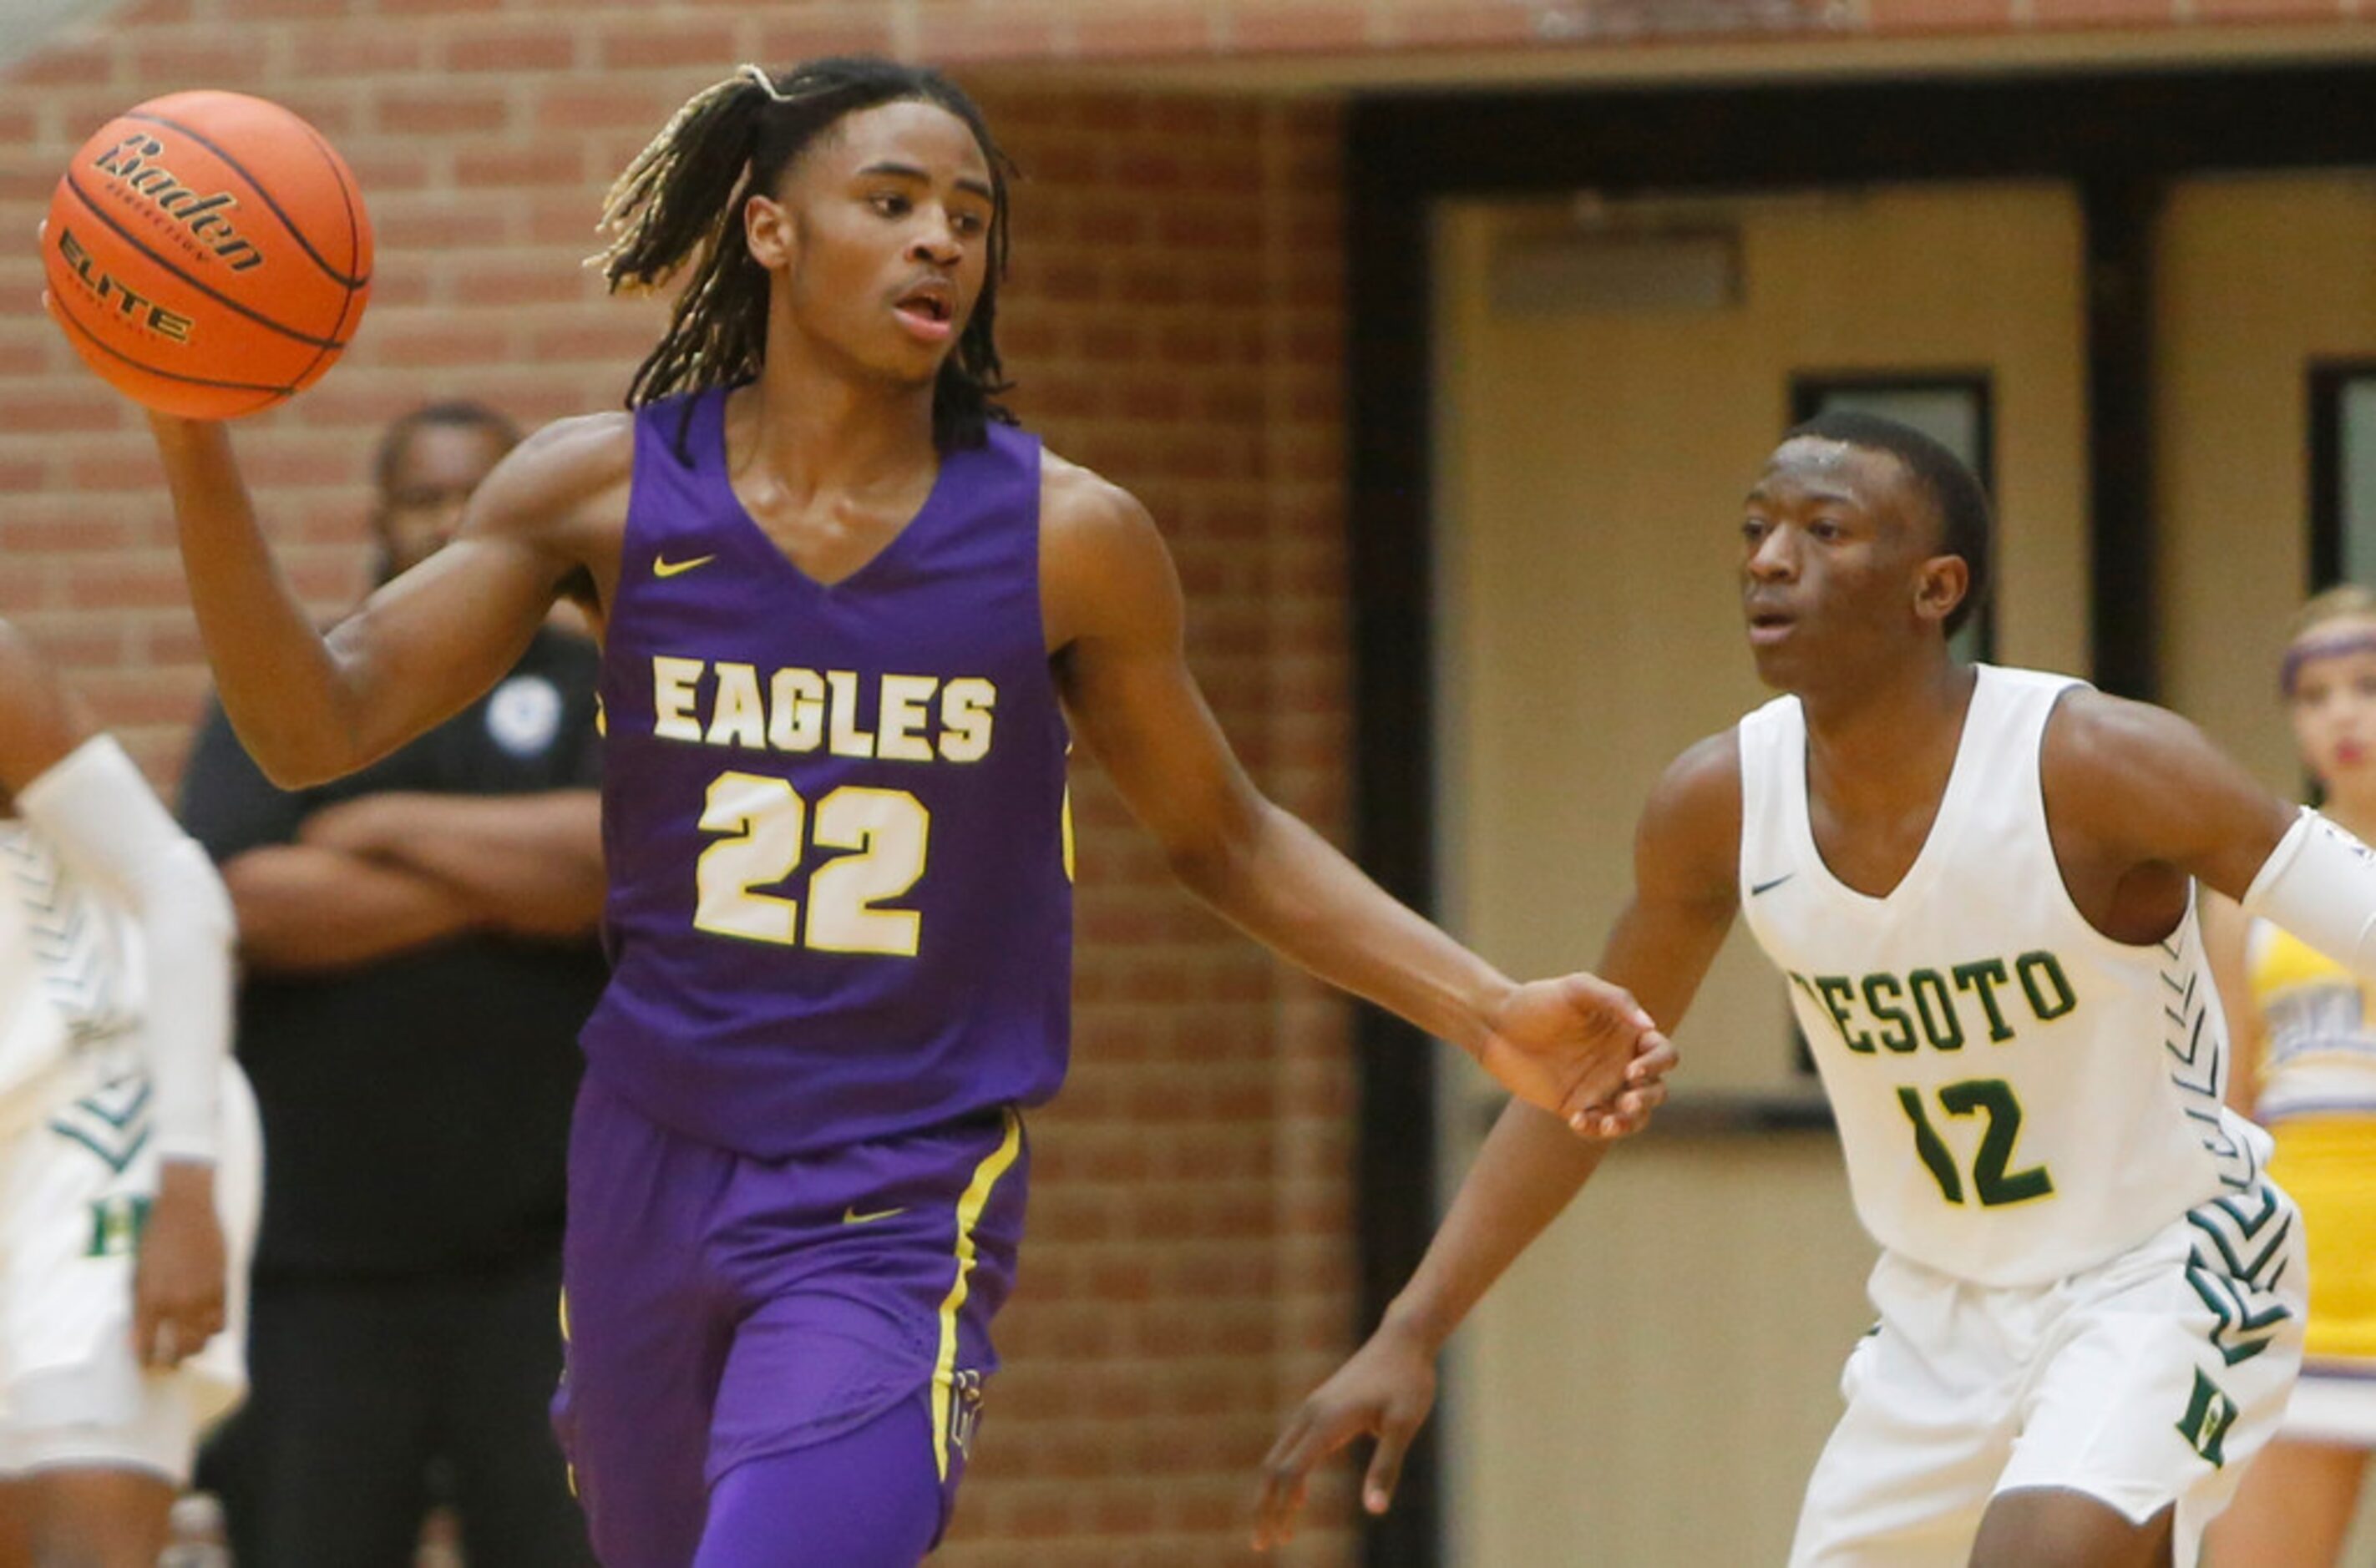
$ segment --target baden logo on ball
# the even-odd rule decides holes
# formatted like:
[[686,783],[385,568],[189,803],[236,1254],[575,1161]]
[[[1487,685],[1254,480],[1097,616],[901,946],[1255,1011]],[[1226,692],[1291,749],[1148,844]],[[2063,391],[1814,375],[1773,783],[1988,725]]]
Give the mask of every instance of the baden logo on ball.
[[229,419],[273,407],[317,381],[350,342],[370,294],[372,229],[351,174],[335,150],[305,122],[280,106],[242,94],[207,90],[171,95],[140,104],[102,126],[72,159],[52,198],[42,248],[53,314],[81,358],[111,384],[145,406],[190,418]]

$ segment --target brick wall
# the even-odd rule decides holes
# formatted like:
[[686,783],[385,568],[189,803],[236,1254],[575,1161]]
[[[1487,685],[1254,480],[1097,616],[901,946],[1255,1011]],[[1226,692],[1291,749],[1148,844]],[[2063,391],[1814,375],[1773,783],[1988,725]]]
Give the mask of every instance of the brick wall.
[[[381,242],[374,307],[347,362],[293,407],[241,427],[242,457],[287,568],[326,614],[362,585],[362,464],[378,425],[421,398],[468,390],[534,421],[613,404],[659,320],[656,306],[607,302],[579,267],[602,185],[684,96],[735,61],[884,43],[889,5],[662,6],[615,0],[145,0],[26,58],[0,97],[0,611],[32,635],[169,787],[207,683],[181,587],[160,483],[136,415],[79,368],[39,310],[34,228],[66,153],[112,113],[155,93],[204,84],[263,91],[304,113],[342,148],[364,186]],[[1347,1042],[1340,1010],[1180,897],[1101,779],[1079,781],[1083,872],[1077,1065],[1066,1098],[1036,1124],[1039,1182],[1021,1289],[1002,1336],[1012,1364],[996,1393],[947,1562],[1206,1565],[1241,1560],[1252,1472],[1277,1417],[1342,1351],[1350,1313]],[[1346,709],[1341,575],[1338,253],[1333,111],[1273,103],[996,90],[983,96],[1028,178],[1016,194],[1017,256],[1002,331],[1020,409],[1060,449],[1134,488],[1164,524],[1192,597],[1192,655],[1221,719],[1265,789],[1328,831],[1341,827]],[[1294,1562],[1344,1562],[1341,1497]]]

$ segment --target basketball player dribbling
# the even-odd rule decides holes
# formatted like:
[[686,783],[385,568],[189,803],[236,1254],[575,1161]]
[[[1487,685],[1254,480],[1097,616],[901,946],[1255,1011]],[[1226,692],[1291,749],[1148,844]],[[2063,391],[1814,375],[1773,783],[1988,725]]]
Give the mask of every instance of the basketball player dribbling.
[[1028,1157],[1019,1113],[1057,1088],[1067,1043],[1071,851],[1064,783],[1069,719],[1192,891],[1278,953],[1472,1051],[1515,1091],[1596,1136],[1630,1131],[1656,1106],[1671,1053],[1629,997],[1586,975],[1516,986],[1388,897],[1251,785],[1229,751],[1182,661],[1181,592],[1158,531],[1135,500],[1006,422],[992,327],[1005,229],[1004,167],[976,109],[937,75],[880,61],[829,60],[775,76],[751,68],[693,99],[612,190],[612,286],[653,287],[698,257],[665,338],[635,376],[626,414],[563,421],[527,441],[476,493],[457,539],[322,639],[277,576],[220,427],[158,418],[193,596],[227,712],[261,765],[286,784],[349,772],[456,710],[505,670],[564,588],[589,580],[602,637],[610,987],[584,1034],[588,1070],[573,1132],[560,1426],[600,1554],[612,1568],[870,1567],[916,1562],[941,1532],[995,1362],[986,1330],[1015,1272]]
[[[1838,413],[1800,427],[1775,451],[1744,506],[1741,594],[1759,674],[1788,694],[1683,754],[1657,787],[1639,821],[1634,898],[1610,934],[1602,968],[1669,1028],[1682,1016],[1737,913],[1784,973],[1838,1123],[1859,1218],[1884,1250],[1869,1286],[1881,1320],[1847,1361],[1845,1413],[1811,1479],[1789,1561],[1798,1568],[2127,1568],[2197,1562],[2201,1532],[2275,1427],[2300,1362],[2306,1270],[2294,1205],[2261,1173],[2267,1136],[2222,1105],[2228,1042],[2193,917],[2198,879],[2366,974],[2376,972],[2376,869],[2356,840],[2270,796],[2181,719],[2058,676],[1954,663],[1946,643],[1986,587],[1988,512],[1978,481],[1940,445],[1891,422]],[[1434,1353],[1462,1315],[1589,1176],[1603,1150],[1518,1104],[1491,1134],[1427,1256],[1371,1340],[1293,1417],[1265,1465],[1257,1538],[1275,1541],[1289,1530],[1311,1467],[1361,1431],[1379,1435],[1364,1503],[1386,1506],[1404,1449],[1432,1399]]]
[[229,1055],[232,938],[230,902],[204,852],[182,833],[120,745],[96,731],[20,637],[0,625],[0,1562],[153,1568],[165,1543],[171,1502],[188,1478],[199,1431],[244,1392],[244,1278],[259,1197],[255,1105]]

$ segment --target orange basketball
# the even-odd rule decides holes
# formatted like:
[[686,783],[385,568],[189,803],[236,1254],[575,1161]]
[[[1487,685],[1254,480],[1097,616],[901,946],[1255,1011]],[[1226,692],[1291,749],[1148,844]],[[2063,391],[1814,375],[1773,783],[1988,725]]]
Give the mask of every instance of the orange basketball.
[[318,380],[351,339],[368,297],[373,253],[371,228],[352,176],[335,150],[305,122],[274,103],[230,92],[198,89],[148,101],[108,123],[75,156],[53,194],[42,241],[53,312],[83,360],[134,400],[161,411],[202,419],[229,419],[274,406]]

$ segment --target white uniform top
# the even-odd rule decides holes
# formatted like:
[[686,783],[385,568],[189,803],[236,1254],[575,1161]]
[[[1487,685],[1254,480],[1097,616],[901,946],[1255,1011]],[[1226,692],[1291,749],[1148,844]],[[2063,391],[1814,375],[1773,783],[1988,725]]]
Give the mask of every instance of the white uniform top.
[[76,1055],[118,1041],[125,1049],[104,1052],[113,1067],[99,1068],[101,1077],[139,1068],[137,1034],[142,1005],[137,924],[110,903],[97,897],[65,868],[45,837],[20,819],[0,819],[0,1131],[9,1130],[47,1105],[55,1071]]
[[1942,1273],[1988,1286],[2032,1286],[2061,1278],[2128,1250],[2206,1198],[2249,1187],[2268,1150],[2266,1134],[2224,1109],[2227,1036],[2192,909],[2166,941],[2132,947],[2098,933],[2072,904],[2049,837],[2040,778],[2040,741],[2069,677],[1981,666],[1954,763],[1930,834],[1898,886],[1882,898],[1843,885],[1822,861],[1809,820],[1805,717],[1796,697],[1769,702],[1739,725],[1743,790],[1740,894],[1750,930],[1791,981],[1792,1001],[1835,1112],[1859,1217],[1882,1245]]

